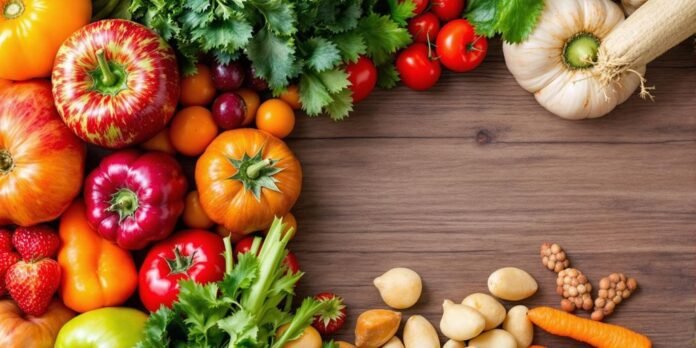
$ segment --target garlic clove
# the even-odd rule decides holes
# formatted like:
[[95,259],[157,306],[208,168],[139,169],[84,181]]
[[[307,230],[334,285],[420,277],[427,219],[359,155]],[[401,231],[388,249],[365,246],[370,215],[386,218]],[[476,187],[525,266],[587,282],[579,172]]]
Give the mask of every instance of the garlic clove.
[[401,340],[396,336],[393,336],[388,342],[381,347],[384,348],[404,348],[404,346]]
[[440,343],[438,333],[430,322],[422,316],[418,315],[414,315],[408,319],[404,327],[403,339],[405,348],[440,348]]
[[416,304],[420,297],[422,292],[422,281],[420,276],[413,270],[406,268],[393,268],[382,275],[374,279],[373,283],[378,290],[383,301],[389,306],[395,309],[404,309],[409,308]]
[[504,306],[496,299],[488,294],[480,293],[475,293],[466,297],[461,303],[473,308],[479,312],[485,318],[485,325],[484,330],[490,330],[499,326],[504,320],[506,316],[506,311]]
[[486,323],[484,316],[472,307],[462,304],[457,304],[449,300],[445,300],[443,304],[443,315],[440,322],[440,329],[443,334],[452,340],[461,341],[465,341],[477,336],[484,330]]

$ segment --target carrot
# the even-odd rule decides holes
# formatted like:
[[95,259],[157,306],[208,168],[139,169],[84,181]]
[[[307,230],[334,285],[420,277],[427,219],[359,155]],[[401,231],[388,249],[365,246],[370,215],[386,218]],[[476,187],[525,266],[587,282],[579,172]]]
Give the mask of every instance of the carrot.
[[576,316],[559,310],[548,307],[538,307],[531,309],[528,313],[528,317],[535,325],[548,332],[553,334],[572,338],[579,341],[587,343],[597,348],[651,348],[651,341],[645,336],[620,326],[594,321]]

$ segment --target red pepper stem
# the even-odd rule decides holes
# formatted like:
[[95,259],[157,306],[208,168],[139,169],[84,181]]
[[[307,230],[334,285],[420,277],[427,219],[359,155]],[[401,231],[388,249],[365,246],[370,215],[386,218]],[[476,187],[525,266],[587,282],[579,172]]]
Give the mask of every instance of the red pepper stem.
[[0,150],[0,175],[4,175],[10,172],[14,167],[14,162],[12,157],[10,153],[6,150]]
[[102,74],[102,82],[101,80],[103,86],[110,87],[114,85],[117,81],[117,77],[113,73],[105,57],[104,49],[100,49],[96,51],[99,68]]
[[270,159],[264,159],[247,167],[246,173],[248,178],[253,179],[257,179],[260,174],[261,170],[262,170],[272,165],[272,160]]
[[136,193],[127,188],[122,188],[112,195],[111,206],[107,209],[110,211],[117,212],[119,215],[120,221],[124,220],[127,217],[134,215],[137,210],[139,206],[138,197]]

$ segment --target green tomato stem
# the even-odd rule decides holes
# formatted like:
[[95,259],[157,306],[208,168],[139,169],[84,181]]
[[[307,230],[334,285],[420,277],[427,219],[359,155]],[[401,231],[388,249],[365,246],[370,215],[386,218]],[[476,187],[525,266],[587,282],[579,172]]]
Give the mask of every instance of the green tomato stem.
[[175,246],[173,250],[174,255],[174,259],[165,259],[170,269],[170,274],[185,273],[189,270],[193,263],[194,255],[188,256],[182,256],[178,246]]
[[0,173],[1,175],[5,175],[9,173],[14,167],[14,161],[9,151],[5,150],[0,150]]
[[13,19],[19,17],[23,13],[25,8],[24,3],[20,0],[11,0],[4,5],[3,12],[3,16],[7,19]]
[[100,49],[96,52],[99,68],[102,74],[102,85],[108,87],[114,86],[117,82],[117,78],[112,71],[105,57],[104,49]]
[[247,167],[246,173],[248,178],[253,179],[257,179],[260,174],[261,170],[262,170],[272,165],[272,160],[270,159],[264,159]]
[[563,56],[564,62],[570,69],[585,69],[593,67],[597,59],[598,50],[600,45],[600,41],[595,35],[588,33],[578,33],[567,41],[563,49]]

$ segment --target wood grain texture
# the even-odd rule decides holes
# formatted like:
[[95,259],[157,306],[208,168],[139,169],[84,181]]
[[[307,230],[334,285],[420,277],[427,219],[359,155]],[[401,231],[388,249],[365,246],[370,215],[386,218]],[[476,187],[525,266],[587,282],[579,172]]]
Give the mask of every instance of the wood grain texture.
[[[559,298],[555,293],[555,274],[542,267],[538,252],[541,242],[554,241],[565,247],[572,260],[594,283],[615,270],[637,278],[640,290],[607,320],[648,334],[656,347],[694,347],[696,320],[696,64],[692,42],[683,43],[649,66],[647,77],[657,87],[655,104],[634,97],[603,119],[579,122],[566,121],[549,114],[518,86],[505,67],[499,42],[493,42],[485,63],[472,74],[445,74],[435,90],[415,93],[402,87],[389,91],[379,91],[358,106],[348,121],[335,123],[328,120],[300,117],[294,135],[288,142],[302,161],[305,177],[302,195],[294,210],[299,223],[299,236],[290,244],[306,274],[297,290],[302,296],[332,290],[345,297],[349,307],[349,322],[336,338],[352,341],[354,321],[365,308],[385,308],[371,280],[393,266],[411,267],[422,275],[425,286],[423,298],[404,315],[423,314],[437,326],[444,298],[459,301],[472,292],[486,292],[487,275],[499,267],[515,265],[530,272],[540,284],[539,293],[522,304],[558,306]],[[584,345],[538,332],[535,342],[550,347],[580,347]]]

